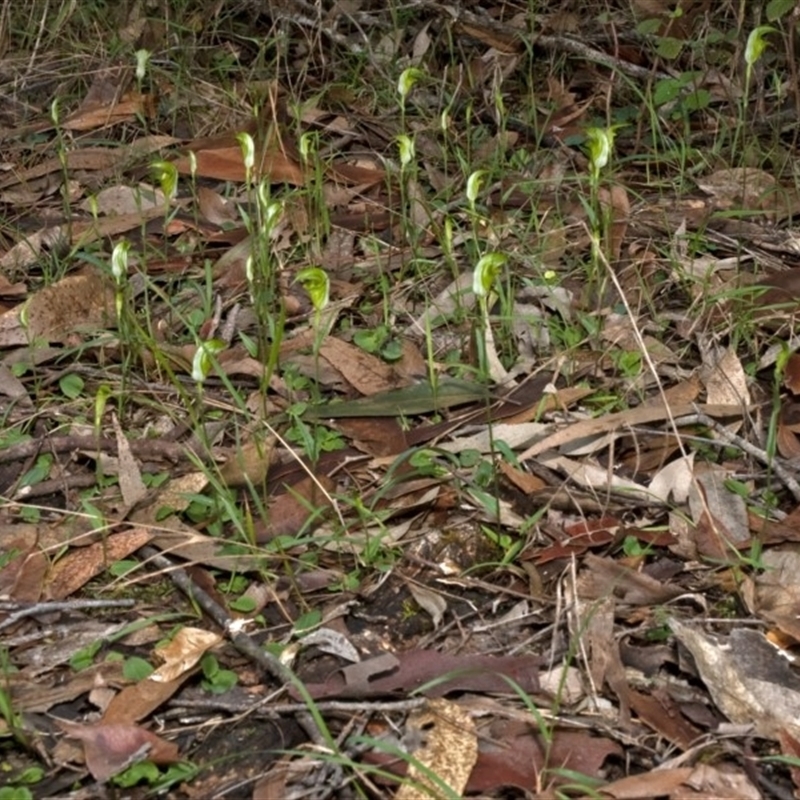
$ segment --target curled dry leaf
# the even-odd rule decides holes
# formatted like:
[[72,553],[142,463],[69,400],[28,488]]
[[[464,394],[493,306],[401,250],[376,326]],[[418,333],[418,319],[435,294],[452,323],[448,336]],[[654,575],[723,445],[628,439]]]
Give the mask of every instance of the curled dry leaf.
[[222,637],[215,633],[196,628],[186,627],[180,629],[168,644],[155,650],[155,654],[165,662],[157,670],[150,675],[149,680],[160,682],[172,681],[193,668],[207,651],[222,641]]
[[665,466],[653,477],[648,488],[651,495],[663,502],[667,502],[671,496],[676,505],[685,503],[688,497],[694,474],[694,464],[695,454],[693,450],[685,457],[681,456]]
[[408,582],[408,588],[416,603],[430,615],[433,621],[435,629],[438,629],[442,621],[447,608],[447,603],[442,594],[427,587],[419,585],[413,582]]

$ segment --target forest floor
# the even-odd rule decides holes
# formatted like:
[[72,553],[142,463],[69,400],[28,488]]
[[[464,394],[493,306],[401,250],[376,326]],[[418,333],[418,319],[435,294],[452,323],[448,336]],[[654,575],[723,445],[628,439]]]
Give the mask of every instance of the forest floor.
[[0,3],[0,774],[0,800],[35,798],[525,798],[790,798],[800,796],[800,679],[793,665],[800,641],[800,360],[794,317],[800,295],[800,240],[791,227],[800,210],[798,20],[793,0],[758,3],[632,0],[377,3],[372,0],[79,3]]

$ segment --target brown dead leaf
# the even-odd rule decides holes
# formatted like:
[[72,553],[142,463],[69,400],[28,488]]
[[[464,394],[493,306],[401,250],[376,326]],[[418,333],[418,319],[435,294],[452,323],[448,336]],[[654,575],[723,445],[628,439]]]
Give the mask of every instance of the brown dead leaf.
[[386,178],[385,171],[376,167],[367,167],[340,161],[333,164],[330,169],[330,174],[333,179],[358,188],[361,191],[374,185],[385,182]]
[[794,549],[782,548],[772,548],[765,551],[762,555],[764,570],[754,576],[754,612],[762,615],[766,613],[786,618],[797,618],[800,611],[800,553]]
[[353,446],[374,457],[386,457],[400,454],[410,447],[406,435],[397,419],[387,417],[341,419],[335,422],[335,427],[351,440]]
[[800,268],[795,267],[787,270],[777,272],[760,280],[759,285],[769,287],[767,291],[760,295],[757,300],[758,310],[765,315],[773,315],[777,310],[787,314],[796,311],[798,302],[800,298]]
[[435,630],[439,628],[446,612],[448,607],[446,599],[442,593],[431,588],[412,581],[407,581],[407,587],[415,602],[425,611],[429,614],[433,622]]
[[58,666],[66,664],[79,653],[87,648],[94,647],[100,642],[111,641],[124,630],[126,623],[122,621],[111,622],[89,618],[64,618],[61,622],[57,622],[50,628],[48,637],[40,637],[39,641],[25,648],[24,652],[19,655],[17,663],[24,666],[24,670],[30,680],[38,680],[42,673],[54,671]]
[[99,102],[90,102],[82,104],[76,112],[65,119],[62,124],[64,129],[74,131],[88,131],[125,122],[131,122],[141,118],[152,119],[155,115],[156,99],[153,95],[132,91],[119,98],[107,103]]
[[147,717],[175,694],[192,673],[188,671],[171,681],[153,681],[148,678],[126,687],[114,697],[106,709],[103,718],[103,724],[127,724],[139,721]]
[[695,535],[694,544],[699,554],[716,559],[727,559],[737,550],[748,545],[750,538],[749,523],[745,502],[741,495],[732,492],[726,485],[728,471],[721,469],[708,468],[701,471],[696,471],[690,486],[688,498],[691,517],[695,524]]
[[630,723],[630,704],[628,698],[630,691],[619,651],[619,644],[614,634],[614,625],[616,602],[612,595],[601,599],[588,601],[579,599],[573,606],[573,610],[568,619],[573,636],[585,640],[587,648],[587,665],[591,673],[592,685],[599,689],[605,685],[609,686],[619,699],[620,707],[619,713],[620,725],[624,727]]
[[800,457],[800,402],[794,399],[784,399],[781,405],[778,422],[777,439],[777,447],[779,452],[784,458],[793,459]]
[[794,188],[780,185],[774,176],[764,170],[749,168],[727,168],[719,170],[699,180],[698,185],[702,190],[713,196],[716,207],[722,210],[728,210],[734,208],[738,210],[762,211],[769,220],[778,221],[794,214],[800,206],[800,197]]
[[94,195],[91,200],[86,200],[80,204],[81,210],[92,213],[95,208],[100,215],[113,216],[131,214],[137,214],[144,210],[157,208],[162,214],[168,205],[166,198],[161,190],[142,183],[135,187],[119,185],[106,188]]
[[18,602],[36,602],[41,598],[50,564],[48,557],[34,544],[28,545],[19,539],[7,539],[3,538],[3,551],[10,554],[19,551],[18,555],[10,560],[0,571],[0,594]]
[[694,403],[699,396],[702,386],[699,376],[694,374],[688,378],[666,388],[663,394],[659,393],[653,395],[646,400],[644,404],[649,407],[662,405],[665,401],[671,407],[683,406]]
[[[104,170],[116,166],[120,160],[121,152],[112,148],[94,147],[87,147],[68,151],[65,155],[67,169],[71,171],[78,170]],[[0,188],[5,188],[12,185],[28,183],[46,175],[64,170],[65,166],[64,159],[57,157],[53,157],[29,169],[13,173],[0,180]]]
[[649,492],[655,497],[666,503],[671,497],[676,504],[683,504],[687,500],[694,476],[694,466],[695,452],[691,451],[687,457],[680,456],[662,468],[652,479],[648,488]]
[[659,769],[642,774],[625,777],[603,786],[601,792],[617,800],[642,800],[642,798],[661,797],[673,797],[675,792],[683,786],[694,770],[690,767],[683,768]]
[[229,202],[217,192],[205,186],[199,186],[197,190],[198,207],[201,213],[207,220],[213,224],[222,226],[226,224],[238,221],[239,217],[239,213],[233,202]]
[[641,720],[648,725],[660,735],[683,751],[688,751],[697,740],[703,735],[703,731],[695,726],[681,714],[678,706],[664,690],[655,689],[648,695],[629,688],[627,698],[631,708]]
[[[740,403],[745,406],[751,402],[748,380],[743,367],[735,351],[730,347],[720,351],[709,351],[704,353],[704,362],[701,377],[705,385],[709,404],[725,404],[734,405]],[[740,421],[730,428],[735,431],[741,424]]]
[[290,763],[288,756],[280,759],[261,776],[254,784],[251,800],[280,800],[287,796],[287,780],[289,776]]
[[541,660],[536,656],[514,656],[504,657],[473,655],[450,655],[431,650],[410,650],[396,655],[388,654],[347,667],[332,675],[324,684],[307,684],[307,689],[315,699],[336,697],[361,699],[389,694],[399,691],[406,692],[418,689],[429,682],[436,681],[424,694],[429,697],[441,697],[453,691],[488,692],[507,692],[510,686],[502,676],[508,676],[527,692],[535,692],[538,687],[538,670]]
[[[203,177],[240,182],[244,182],[248,178],[240,145],[194,151],[194,158],[184,157],[177,160],[175,165],[179,172],[185,174],[194,174]],[[254,169],[254,180],[265,179],[272,183],[286,183],[296,186],[304,186],[305,177],[301,168],[295,161],[279,150],[271,151],[265,148]]]
[[96,781],[105,782],[137,761],[147,759],[159,764],[170,764],[180,760],[177,744],[168,742],[150,731],[135,725],[115,724],[80,725],[62,720],[56,721],[68,737],[80,740],[83,744],[86,766]]
[[800,787],[800,766],[797,766],[800,755],[800,741],[783,730],[780,735],[780,742],[782,754],[787,758],[787,763],[793,783],[795,787],[795,795]]
[[191,562],[230,572],[257,570],[264,559],[256,554],[230,553],[226,545],[226,540],[200,533],[176,517],[172,516],[157,524],[151,543],[166,553]]
[[622,752],[619,745],[605,737],[591,735],[583,731],[566,731],[557,729],[553,732],[552,741],[548,743],[533,725],[515,720],[500,719],[493,722],[487,730],[479,730],[480,740],[478,759],[467,786],[468,793],[494,794],[503,788],[516,787],[524,792],[539,795],[541,788],[541,774],[548,764],[558,764],[560,769],[600,778],[604,761],[610,756],[619,756]]
[[0,297],[9,298],[19,298],[24,297],[27,292],[27,288],[24,282],[13,283],[4,275],[0,274]]
[[48,576],[47,583],[48,595],[50,599],[63,599],[70,596],[93,578],[105,571],[111,564],[128,556],[149,542],[152,537],[151,532],[145,528],[139,527],[112,534],[100,542],[69,552],[55,563]]
[[459,34],[465,34],[480,41],[503,54],[515,54],[522,46],[522,38],[523,30],[520,29],[519,34],[510,32],[506,26],[498,26],[492,25],[489,19],[483,25],[480,18],[472,14],[467,18],[459,16],[459,20],[454,27]]
[[120,516],[123,520],[130,510],[147,495],[147,489],[142,478],[138,463],[131,450],[130,444],[121,427],[117,415],[112,413],[112,422],[117,440],[118,456],[118,478],[124,506],[120,511]]
[[784,386],[794,395],[800,394],[800,354],[794,352],[789,358],[785,366],[783,377]]
[[10,691],[14,708],[18,711],[47,712],[56,705],[71,702],[95,688],[112,686],[119,687],[127,682],[123,675],[124,665],[122,661],[95,664],[73,675],[65,677],[58,672],[51,672],[51,678],[40,677],[34,684],[29,675],[19,673],[19,681],[15,681],[12,675],[6,677],[7,687]]
[[589,553],[584,560],[584,567],[578,576],[578,595],[584,599],[599,599],[609,596],[616,596],[621,602],[634,605],[660,605],[682,594],[682,588],[667,586],[645,574],[637,572],[610,558],[602,558]]
[[715,765],[704,763],[697,764],[686,782],[688,789],[692,791],[688,798],[698,795],[711,798],[730,798],[730,800],[762,800],[763,794],[753,783],[740,765],[724,761]]
[[334,337],[327,337],[320,348],[319,355],[340,372],[347,382],[363,395],[370,396],[385,391],[389,391],[408,384],[398,379],[392,368],[380,359],[356,346]]
[[3,550],[8,556],[8,561],[0,570],[0,595],[24,603],[35,603],[41,596],[45,578],[49,565],[47,557],[40,549],[40,530],[38,525],[20,523],[18,524],[0,524],[0,539]]
[[497,465],[500,472],[510,483],[525,494],[530,494],[546,487],[547,485],[545,481],[537,476],[519,469],[501,459]]
[[329,495],[334,489],[334,481],[323,472],[312,477],[308,476],[291,486],[283,493],[271,500],[269,507],[269,522],[257,521],[254,525],[254,535],[256,543],[265,543],[278,536],[289,535],[296,535],[302,531],[309,532],[323,521],[325,515],[330,509]]
[[663,403],[650,407],[644,406],[606,415],[596,418],[577,422],[548,436],[531,446],[518,457],[521,462],[540,454],[547,450],[557,448],[570,442],[607,431],[613,431],[626,426],[633,426],[690,414],[705,413],[711,416],[724,416],[739,417],[746,410],[739,406],[725,405],[721,406],[686,404],[678,404],[666,408]]
[[[286,183],[297,186],[303,186],[306,180],[295,145],[280,132],[288,120],[284,104],[279,95],[279,86],[274,82],[269,88],[269,101],[264,104],[259,119],[242,126],[241,131],[252,136],[255,148],[255,160],[251,176],[255,181],[264,180],[274,183]],[[214,137],[194,140],[187,145],[193,156],[180,158],[174,162],[178,172],[223,180],[242,182],[248,179],[242,148],[235,133],[224,133]]]
[[13,171],[0,180],[0,189],[21,184],[28,184],[42,177],[68,169],[71,173],[77,170],[109,173],[122,168],[126,165],[141,158],[145,158],[155,152],[177,143],[178,139],[164,135],[142,136],[128,145],[116,144],[112,147],[87,147],[67,150],[63,157],[56,156],[28,169]]
[[753,514],[751,518],[751,531],[765,544],[779,544],[785,542],[800,542],[800,505],[781,520],[766,520],[760,515]]
[[18,306],[0,317],[0,344],[7,346],[41,342],[64,342],[75,330],[90,330],[106,326],[113,321],[114,292],[109,280],[94,270],[87,270],[82,273],[68,276],[38,291],[22,306]]
[[231,454],[228,459],[219,469],[220,480],[227,486],[231,488],[240,488],[248,486],[260,486],[265,481],[269,468],[277,457],[275,450],[276,438],[271,435],[261,440],[255,440],[244,443]]

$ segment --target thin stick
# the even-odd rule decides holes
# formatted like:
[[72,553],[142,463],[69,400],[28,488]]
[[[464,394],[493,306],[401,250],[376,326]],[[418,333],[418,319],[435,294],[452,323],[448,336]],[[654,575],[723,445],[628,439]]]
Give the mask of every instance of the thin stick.
[[741,437],[731,432],[724,426],[702,412],[698,411],[697,415],[697,422],[714,430],[726,443],[739,448],[770,468],[783,483],[793,496],[794,500],[800,504],[800,484],[778,458],[772,457],[764,450],[757,447]]
[[135,603],[133,599],[112,600],[92,599],[82,600],[58,601],[43,602],[26,605],[15,602],[0,602],[0,611],[13,611],[10,615],[0,623],[0,631],[11,626],[23,618],[58,611],[67,611],[91,608],[133,607]]

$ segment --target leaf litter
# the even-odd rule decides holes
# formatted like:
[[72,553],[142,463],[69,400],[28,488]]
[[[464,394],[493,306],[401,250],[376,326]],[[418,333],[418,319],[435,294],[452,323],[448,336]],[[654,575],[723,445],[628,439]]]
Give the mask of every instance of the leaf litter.
[[79,44],[85,18],[66,6],[31,39],[27,10],[15,8],[2,69],[10,81],[0,104],[2,157],[0,251],[0,620],[3,771],[14,797],[160,791],[171,797],[793,797],[800,789],[796,712],[798,452],[796,333],[798,247],[792,224],[800,199],[791,167],[794,130],[782,115],[796,101],[792,3],[767,3],[764,27],[748,30],[735,4],[666,3],[450,7],[423,0],[404,10],[359,2],[313,6],[301,1],[283,9],[236,2],[185,7],[186,20],[149,18],[137,5],[91,22],[109,35],[90,53]]

